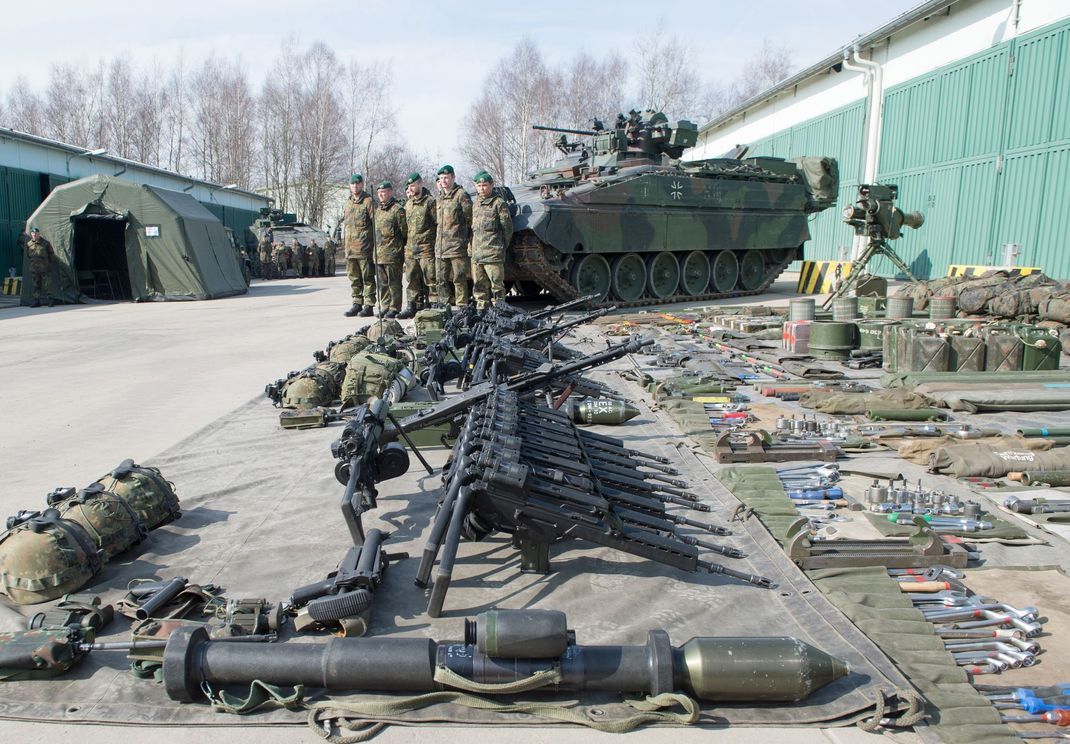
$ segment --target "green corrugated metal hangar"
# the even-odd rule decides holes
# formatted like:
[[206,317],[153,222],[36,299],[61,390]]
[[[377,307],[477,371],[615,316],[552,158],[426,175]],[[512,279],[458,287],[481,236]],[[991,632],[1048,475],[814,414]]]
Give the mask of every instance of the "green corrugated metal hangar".
[[57,186],[86,176],[101,175],[116,177],[135,184],[188,193],[200,202],[241,240],[247,239],[246,230],[259,215],[259,210],[270,205],[270,199],[262,195],[193,178],[159,168],[112,156],[100,150],[92,150],[0,127],[0,276],[20,275],[23,261],[17,241],[28,217]]
[[[814,65],[706,125],[688,159],[716,157],[738,144],[750,145],[750,154],[786,157],[827,154],[840,160],[840,207],[853,203],[859,182],[898,183],[901,209],[924,211],[927,223],[893,245],[919,278],[943,277],[951,264],[1003,265],[1008,251],[1018,266],[1038,266],[1054,278],[1070,278],[1070,25],[1070,4],[1064,0],[930,0],[858,39]],[[851,259],[853,234],[835,209],[813,218],[807,259]],[[889,277],[895,269],[882,257],[869,266]]]

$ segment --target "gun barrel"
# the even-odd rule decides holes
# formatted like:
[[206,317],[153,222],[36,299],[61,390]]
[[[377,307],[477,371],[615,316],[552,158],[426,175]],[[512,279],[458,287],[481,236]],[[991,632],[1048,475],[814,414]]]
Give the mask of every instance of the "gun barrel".
[[533,125],[532,128],[536,130],[556,132],[568,134],[572,134],[582,136],[592,136],[598,133],[593,130],[585,130],[565,128],[556,127],[541,125]]

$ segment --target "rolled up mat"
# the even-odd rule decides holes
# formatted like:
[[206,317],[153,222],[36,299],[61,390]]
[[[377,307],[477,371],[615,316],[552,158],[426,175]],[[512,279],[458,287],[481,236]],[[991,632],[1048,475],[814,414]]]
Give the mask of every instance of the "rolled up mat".
[[874,421],[942,421],[947,419],[947,412],[941,409],[929,408],[921,409],[868,409],[865,414],[868,419]]

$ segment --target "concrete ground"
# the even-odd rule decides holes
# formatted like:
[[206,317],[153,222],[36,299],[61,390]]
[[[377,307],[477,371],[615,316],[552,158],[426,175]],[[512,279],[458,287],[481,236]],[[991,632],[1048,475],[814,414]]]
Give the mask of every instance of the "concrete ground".
[[[146,461],[261,393],[265,384],[312,361],[311,352],[367,323],[342,316],[350,301],[345,277],[255,282],[248,295],[209,302],[99,304],[39,309],[0,307],[0,399],[4,416],[0,425],[0,459],[5,487],[0,494],[0,515],[42,504],[44,493],[60,485],[86,485],[126,458]],[[684,744],[701,741],[766,742],[777,738],[802,743],[876,741],[859,729],[770,728],[662,729],[634,732],[628,738]],[[0,721],[0,739],[28,743],[78,740],[85,743],[135,741],[160,736],[159,730],[146,727],[77,726]],[[232,726],[225,728],[167,728],[164,738],[174,742],[225,741],[229,744],[286,742],[316,739],[299,728]],[[509,728],[511,738],[526,744],[552,740],[557,744],[609,740],[609,735],[572,728]],[[378,737],[383,742],[408,742],[432,736],[444,741],[487,735],[485,731],[454,727],[437,729],[392,727]],[[748,299],[747,303],[783,303],[794,294],[796,276],[786,275],[765,295]],[[894,738],[914,742],[918,738],[908,733]],[[742,304],[738,300],[710,304]]]

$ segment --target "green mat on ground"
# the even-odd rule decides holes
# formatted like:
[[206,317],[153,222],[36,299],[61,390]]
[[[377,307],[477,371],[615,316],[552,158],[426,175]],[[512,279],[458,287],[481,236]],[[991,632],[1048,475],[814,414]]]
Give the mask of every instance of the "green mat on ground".
[[[953,744],[997,743],[1019,741],[1010,728],[1000,722],[998,712],[970,685],[967,675],[954,661],[928,623],[882,567],[810,570],[805,573],[824,595],[878,646],[923,694],[929,703],[928,722],[943,741]],[[765,466],[727,468],[716,473],[718,480],[755,513],[774,537],[782,544],[789,524],[797,519],[795,508],[782,487],[774,469]]]

